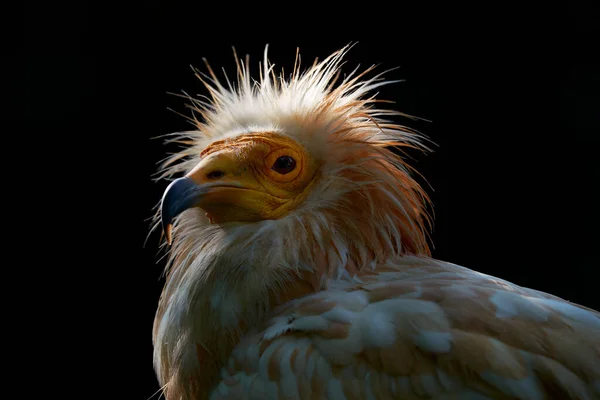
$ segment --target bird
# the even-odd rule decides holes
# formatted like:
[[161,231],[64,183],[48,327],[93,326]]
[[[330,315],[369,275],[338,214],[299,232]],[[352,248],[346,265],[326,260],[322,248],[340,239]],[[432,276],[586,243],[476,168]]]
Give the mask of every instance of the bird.
[[169,182],[158,205],[154,227],[162,232],[161,245],[167,253],[164,285],[157,307],[152,334],[154,369],[166,400],[277,399],[522,399],[600,399],[600,312],[549,294],[432,257],[429,233],[433,223],[430,201],[405,153],[430,150],[430,142],[423,134],[396,121],[407,116],[378,98],[377,89],[392,82],[374,67],[343,72],[350,44],[304,68],[298,49],[291,74],[271,64],[266,46],[257,78],[251,71],[249,57],[239,58],[234,50],[237,79],[219,78],[207,61],[205,71],[193,70],[206,89],[207,96],[188,96],[193,130],[169,134],[167,140],[182,147],[161,164],[159,178]]

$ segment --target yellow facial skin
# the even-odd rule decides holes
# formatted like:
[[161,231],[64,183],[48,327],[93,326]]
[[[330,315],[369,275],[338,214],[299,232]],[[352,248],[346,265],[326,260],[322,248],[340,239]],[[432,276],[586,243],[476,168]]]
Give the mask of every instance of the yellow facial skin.
[[[215,142],[203,151],[202,160],[187,176],[197,184],[208,189],[196,205],[205,211],[212,222],[217,223],[238,221],[247,222],[281,218],[298,205],[305,197],[314,178],[317,167],[315,163],[301,146],[291,139],[275,133],[256,133],[224,141]],[[286,157],[291,157],[295,163],[290,169],[290,160]]]

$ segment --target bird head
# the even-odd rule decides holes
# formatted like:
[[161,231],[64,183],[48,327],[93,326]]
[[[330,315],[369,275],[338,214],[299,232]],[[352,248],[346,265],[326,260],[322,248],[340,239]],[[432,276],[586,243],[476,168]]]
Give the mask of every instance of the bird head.
[[212,223],[243,222],[251,222],[280,219],[292,212],[305,200],[312,186],[317,180],[316,175],[318,168],[317,162],[304,148],[291,138],[276,132],[252,132],[236,138],[214,142],[201,152],[201,161],[184,177],[173,181],[165,193],[162,203],[162,216],[164,229],[170,242],[171,220],[189,207],[197,207],[205,211],[207,217]]
[[267,221],[280,223],[283,235],[302,229],[314,236],[323,231],[337,232],[347,241],[371,244],[366,251],[378,254],[394,252],[429,253],[425,233],[427,196],[411,175],[411,169],[396,150],[405,147],[424,149],[422,138],[417,132],[390,121],[390,117],[404,114],[375,107],[378,102],[369,92],[390,81],[382,81],[381,74],[367,78],[373,67],[361,73],[355,70],[340,80],[340,69],[347,46],[301,73],[298,52],[292,75],[276,75],[265,54],[258,81],[251,80],[249,62],[238,62],[238,84],[224,86],[207,64],[208,74],[196,72],[212,96],[208,101],[190,97],[196,116],[192,120],[197,129],[177,135],[173,140],[185,144],[186,148],[166,162],[163,176],[184,175],[172,181],[164,193],[160,209],[163,229],[169,244],[177,235],[190,235],[190,223],[199,226],[216,225],[224,227],[243,226],[259,231]]

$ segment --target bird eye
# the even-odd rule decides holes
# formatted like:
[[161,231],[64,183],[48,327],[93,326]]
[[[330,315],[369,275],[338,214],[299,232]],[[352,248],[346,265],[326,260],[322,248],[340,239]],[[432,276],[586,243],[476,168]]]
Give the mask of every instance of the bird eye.
[[292,157],[288,156],[280,156],[274,163],[271,169],[280,174],[284,175],[294,170],[296,166],[296,161]]

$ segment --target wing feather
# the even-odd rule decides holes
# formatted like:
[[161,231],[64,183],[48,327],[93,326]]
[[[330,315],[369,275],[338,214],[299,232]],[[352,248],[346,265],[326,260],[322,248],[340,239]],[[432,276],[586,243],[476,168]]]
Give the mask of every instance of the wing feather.
[[522,288],[504,281],[447,263],[419,259],[412,267],[393,265],[385,267],[385,272],[361,277],[361,283],[353,286],[345,285],[290,302],[277,311],[263,328],[246,335],[234,350],[222,381],[212,395],[212,399],[266,398],[271,399],[508,399],[539,400],[561,398],[600,399],[600,316],[598,312],[581,307],[541,292]]

